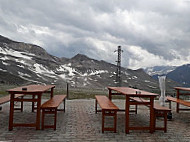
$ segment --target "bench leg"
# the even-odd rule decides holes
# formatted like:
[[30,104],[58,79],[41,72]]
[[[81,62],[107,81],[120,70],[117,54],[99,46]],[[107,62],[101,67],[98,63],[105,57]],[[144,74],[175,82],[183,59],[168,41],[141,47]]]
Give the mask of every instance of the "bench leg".
[[[21,112],[23,112],[23,101],[21,101]],[[23,96],[20,98],[23,99]]]
[[57,114],[57,109],[56,107],[54,114],[54,130],[56,130],[56,126]]
[[[102,110],[102,133],[104,133],[104,131],[114,131],[112,132],[116,133],[117,125],[117,112],[118,111],[114,110],[107,112],[104,110]],[[113,127],[105,127],[105,116],[112,116],[114,120],[113,119],[114,122]]]
[[65,111],[65,104],[66,102],[64,98],[64,100],[64,113]]
[[166,134],[167,130],[167,112],[164,112],[164,131]]
[[156,128],[156,123],[157,111],[155,109],[154,121],[154,133]]
[[169,102],[169,109],[171,109],[171,101],[167,101]]
[[105,116],[105,112],[106,111],[102,110],[102,133],[104,133],[104,128]]
[[[56,126],[57,116],[57,108],[55,109],[42,109],[42,119],[41,126],[43,131],[44,129],[45,128],[54,128],[52,129],[56,130]],[[53,114],[54,120],[53,125],[45,125],[45,114]]]
[[[176,103],[176,112],[179,113],[179,103]],[[179,90],[177,90],[177,96],[176,96],[178,100],[179,98]]]
[[43,108],[42,110],[42,120],[41,125],[43,131],[44,129],[44,125],[45,113]]
[[[63,103],[63,108],[64,106],[63,110],[65,113],[65,104],[66,102],[64,98]],[[61,110],[62,109],[57,109],[57,111]]]
[[135,105],[135,114],[137,114],[138,105]]
[[[34,112],[35,102],[32,102],[32,112]],[[35,99],[35,95],[32,95],[32,99]]]
[[[155,130],[163,130],[166,134],[167,130],[167,113],[169,112],[165,111],[162,112],[156,111],[155,116],[155,125],[154,123]],[[164,121],[164,127],[156,127],[156,116],[161,117],[163,117]]]
[[116,134],[117,122],[117,111],[114,111],[114,131]]
[[9,112],[10,110],[9,117],[9,131],[13,130],[13,124],[14,110],[14,94],[11,94],[10,108]]

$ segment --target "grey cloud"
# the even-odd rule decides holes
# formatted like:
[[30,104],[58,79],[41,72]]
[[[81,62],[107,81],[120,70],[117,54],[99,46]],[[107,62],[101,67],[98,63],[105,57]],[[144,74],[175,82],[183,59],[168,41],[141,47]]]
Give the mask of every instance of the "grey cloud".
[[[99,48],[105,46],[111,50],[116,49],[118,44],[119,45],[123,46],[124,50],[123,56],[124,56],[123,66],[129,66],[129,59],[141,62],[141,60],[134,56],[135,54],[131,55],[127,47],[132,46],[139,46],[150,54],[161,58],[170,64],[176,59],[186,61],[190,58],[189,52],[190,48],[189,47],[190,43],[189,39],[190,33],[190,18],[188,18],[190,14],[190,3],[185,1],[170,0],[164,1],[166,0],[142,0],[138,1],[130,0],[122,0],[118,1],[112,0],[92,1],[86,0],[45,0],[47,1],[39,0],[21,0],[17,1],[11,0],[0,0],[0,7],[0,30],[2,35],[7,36],[12,39],[26,42],[41,43],[48,52],[56,56],[72,57],[78,53],[84,54],[90,57],[111,62],[115,60],[113,57],[115,55],[109,52],[105,53]],[[29,29],[28,32],[18,32],[18,27],[23,26],[27,29],[33,26],[37,29]],[[34,30],[41,30],[40,27],[48,29],[46,34],[39,34]],[[92,43],[96,41],[101,43],[100,45]],[[95,40],[91,43],[86,39]]]

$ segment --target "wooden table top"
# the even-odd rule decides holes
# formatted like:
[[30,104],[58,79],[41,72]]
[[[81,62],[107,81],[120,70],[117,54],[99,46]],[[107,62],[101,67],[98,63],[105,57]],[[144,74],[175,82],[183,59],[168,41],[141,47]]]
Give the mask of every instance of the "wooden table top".
[[12,93],[10,92],[15,93],[25,93],[38,92],[38,93],[47,91],[48,90],[55,87],[55,85],[29,85],[27,86],[23,86],[11,89],[8,89],[7,92]]
[[155,97],[159,95],[154,93],[153,93],[137,89],[126,87],[108,87],[108,89],[116,91],[119,93],[124,94],[122,95],[127,95],[135,97],[136,95],[136,97],[139,96],[137,97],[142,96],[155,96]]

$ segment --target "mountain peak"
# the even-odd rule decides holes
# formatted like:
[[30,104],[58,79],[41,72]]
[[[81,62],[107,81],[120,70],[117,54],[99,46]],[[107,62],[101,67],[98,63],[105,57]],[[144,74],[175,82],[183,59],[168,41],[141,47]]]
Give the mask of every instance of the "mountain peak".
[[72,58],[70,59],[75,60],[81,61],[85,60],[89,60],[91,59],[87,56],[82,54],[78,54],[76,55]]

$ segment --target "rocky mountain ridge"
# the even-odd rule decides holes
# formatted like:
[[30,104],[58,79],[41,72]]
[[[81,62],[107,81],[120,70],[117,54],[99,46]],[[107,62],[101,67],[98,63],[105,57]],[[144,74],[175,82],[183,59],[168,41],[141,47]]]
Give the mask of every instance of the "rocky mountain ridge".
[[177,66],[160,66],[150,67],[145,69],[145,72],[151,76],[153,77],[151,78],[158,79],[158,75],[159,76],[165,75],[167,78],[179,83],[180,85],[181,86],[190,87],[190,76],[189,78],[190,70],[190,64],[183,64],[185,65]]
[[172,71],[167,74],[167,77],[181,84],[186,87],[190,87],[190,64],[186,64],[181,66],[180,66],[176,68],[176,69]]
[[[49,54],[42,48],[36,45],[13,41],[0,35],[0,82],[6,84],[17,84],[15,85],[31,84],[35,83],[40,84],[53,84],[61,86],[65,86],[68,81],[71,87],[92,88],[105,88],[108,86],[115,86],[117,85],[115,81],[116,77],[116,65],[100,60],[91,59],[85,55],[79,54],[70,59],[66,58],[60,58],[53,56]],[[122,86],[129,86],[150,91],[159,90],[158,81],[152,78],[141,69],[137,70],[132,70],[124,68],[121,68],[122,76]],[[168,87],[171,88],[176,85],[172,81],[168,80]]]

